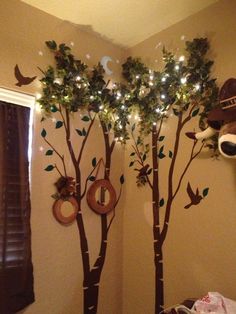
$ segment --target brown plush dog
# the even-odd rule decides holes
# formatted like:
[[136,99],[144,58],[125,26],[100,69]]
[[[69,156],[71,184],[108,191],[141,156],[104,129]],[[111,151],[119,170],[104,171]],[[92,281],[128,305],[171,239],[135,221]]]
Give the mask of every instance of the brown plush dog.
[[206,139],[212,136],[218,132],[219,133],[218,140],[218,147],[220,152],[224,157],[231,158],[236,158],[236,78],[230,78],[225,82],[220,91],[219,97],[220,103],[223,106],[220,108],[215,108],[209,112],[207,121],[209,126],[206,130],[197,133],[191,132],[187,132],[186,134],[189,138],[194,139]]

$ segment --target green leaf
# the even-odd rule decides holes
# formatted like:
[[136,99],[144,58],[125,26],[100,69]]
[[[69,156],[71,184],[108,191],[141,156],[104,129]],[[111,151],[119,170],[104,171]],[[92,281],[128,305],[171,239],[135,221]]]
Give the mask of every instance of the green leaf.
[[89,122],[87,121],[91,121],[90,120],[89,116],[83,116],[82,119],[82,121]]
[[123,173],[120,178],[120,183],[123,184],[124,184],[125,181]]
[[132,131],[132,133],[135,129],[136,125],[134,124],[133,124],[131,129]]
[[160,142],[164,140],[165,136],[160,136],[158,140],[160,141]]
[[85,128],[83,128],[82,133],[83,136],[86,136],[87,132],[86,132]]
[[45,129],[44,129],[41,131],[41,135],[44,139],[46,137],[47,133]]
[[53,40],[51,41],[46,41],[46,43],[47,47],[53,50],[56,50],[57,46],[56,42]]
[[62,127],[63,126],[63,122],[61,121],[57,121],[56,124],[55,128],[57,129]]
[[133,152],[129,155],[131,156],[135,156],[135,152]]
[[192,112],[192,117],[196,116],[199,112],[200,109],[199,108],[195,110]]
[[158,152],[163,153],[164,148],[164,144],[160,149],[160,151]]
[[147,171],[147,175],[151,174],[152,170],[152,168],[151,168]]
[[206,197],[208,195],[209,189],[210,188],[205,188],[202,193],[203,193],[203,197]]
[[164,206],[165,200],[164,202],[164,198],[162,198],[159,203],[160,208],[161,207]]
[[95,167],[97,163],[96,158],[95,156],[92,160],[92,166]]
[[53,165],[49,165],[43,170],[47,171],[51,171],[55,168],[54,167]]
[[166,157],[166,155],[161,152],[160,152],[158,156],[160,160],[161,159],[162,159]]
[[58,111],[58,108],[54,105],[50,107],[51,112],[55,113],[56,112]]
[[95,181],[96,177],[94,176],[90,176],[88,179],[91,181]]
[[132,167],[134,165],[134,161],[131,161],[129,165],[129,167]]
[[175,116],[179,116],[179,113],[177,109],[173,109],[173,112]]
[[79,136],[83,136],[83,134],[81,130],[77,129],[76,130],[76,131]]
[[147,156],[146,155],[145,153],[142,158],[143,161],[145,161]]
[[53,155],[53,150],[49,150],[51,149],[47,150],[48,151],[44,154],[47,156],[49,156]]
[[169,158],[172,158],[173,156],[172,150],[171,152],[169,149]]

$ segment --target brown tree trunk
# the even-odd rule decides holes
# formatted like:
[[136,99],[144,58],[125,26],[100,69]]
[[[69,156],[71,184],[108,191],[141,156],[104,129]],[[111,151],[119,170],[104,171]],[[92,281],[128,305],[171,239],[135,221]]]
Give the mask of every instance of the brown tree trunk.
[[158,155],[158,138],[160,133],[161,127],[161,123],[157,132],[156,126],[153,126],[152,133],[152,151],[153,173],[152,195],[153,211],[153,233],[154,245],[153,243],[154,251],[155,277],[155,314],[158,314],[162,312],[164,308],[164,295],[163,274],[163,262],[162,245],[163,243],[161,238],[160,219],[160,207],[159,203],[160,201],[159,180],[159,175],[158,170],[159,172]]
[[162,247],[163,246],[160,245],[156,246],[155,255],[155,314],[159,314],[163,311],[164,307],[164,293],[163,274],[163,260]]

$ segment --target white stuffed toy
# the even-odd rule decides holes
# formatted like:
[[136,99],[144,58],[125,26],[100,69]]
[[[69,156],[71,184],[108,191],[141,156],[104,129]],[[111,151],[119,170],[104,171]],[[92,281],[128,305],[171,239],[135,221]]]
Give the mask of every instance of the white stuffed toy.
[[208,115],[207,120],[208,124],[208,128],[201,132],[196,133],[192,132],[187,132],[186,134],[189,138],[197,140],[211,138],[214,134],[219,133],[218,140],[218,147],[220,152],[224,157],[231,158],[236,158],[236,78],[230,78],[225,82],[220,91],[219,97],[221,108],[216,108],[211,110]]

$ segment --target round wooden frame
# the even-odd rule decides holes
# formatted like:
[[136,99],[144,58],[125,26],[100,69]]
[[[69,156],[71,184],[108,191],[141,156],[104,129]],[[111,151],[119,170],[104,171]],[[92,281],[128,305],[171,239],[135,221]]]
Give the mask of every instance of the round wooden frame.
[[[61,199],[55,201],[53,205],[53,213],[56,220],[60,223],[64,225],[71,224],[76,218],[78,211],[78,205],[76,199],[73,197],[69,197],[69,198],[65,200]],[[62,211],[61,213],[61,208],[62,204],[66,201],[68,201],[73,207],[73,213],[69,216],[63,216]]]
[[[90,208],[94,211],[99,214],[105,214],[109,212],[114,209],[116,202],[116,194],[115,190],[109,180],[104,179],[100,179],[93,182],[93,183],[88,190],[87,195],[87,202]],[[109,201],[106,205],[102,205],[97,202],[96,197],[96,193],[99,188],[105,188],[109,193],[109,197],[110,197]]]

